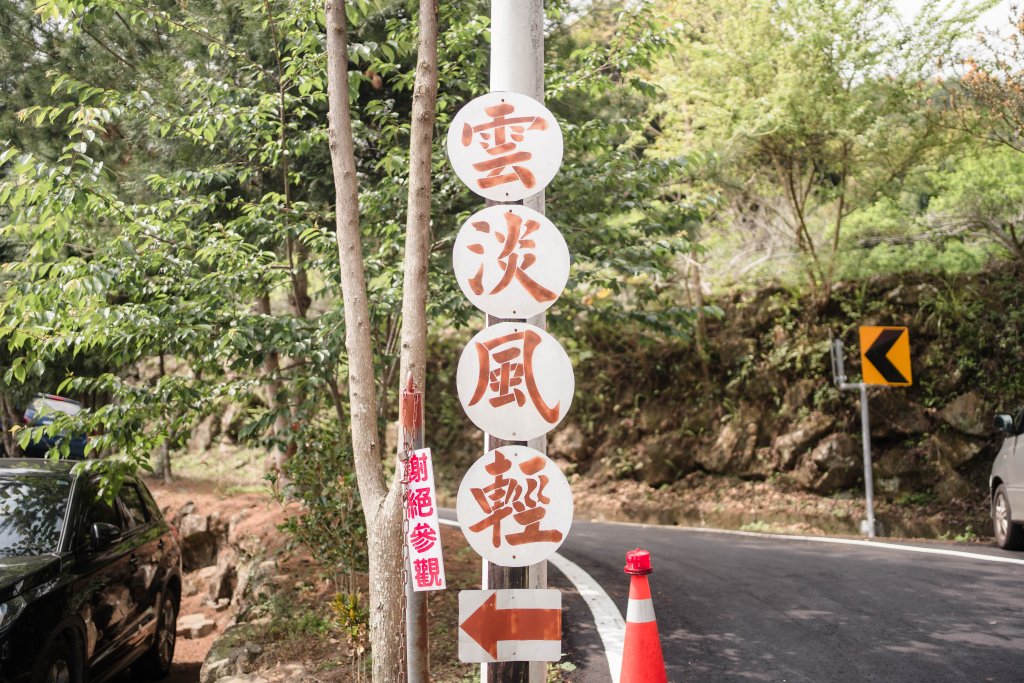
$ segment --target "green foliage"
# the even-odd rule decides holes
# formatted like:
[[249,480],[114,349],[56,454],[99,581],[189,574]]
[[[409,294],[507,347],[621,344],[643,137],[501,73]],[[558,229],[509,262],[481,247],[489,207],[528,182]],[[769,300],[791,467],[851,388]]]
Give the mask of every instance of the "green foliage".
[[287,515],[280,528],[308,550],[325,567],[330,567],[340,572],[353,571],[366,571],[368,565],[365,522],[358,495],[352,463],[351,446],[346,433],[340,430],[336,420],[326,416],[320,418],[324,424],[300,428],[294,439],[300,447],[284,466],[284,474],[288,483],[284,490],[276,489],[278,500],[286,509],[289,502],[296,500],[302,502],[301,513]]

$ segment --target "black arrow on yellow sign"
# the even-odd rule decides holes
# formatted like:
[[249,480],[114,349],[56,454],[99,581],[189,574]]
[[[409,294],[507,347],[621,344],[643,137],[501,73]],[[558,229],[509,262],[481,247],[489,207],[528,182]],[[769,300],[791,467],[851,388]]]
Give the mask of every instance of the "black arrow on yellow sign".
[[907,386],[911,384],[911,369],[909,347],[909,333],[907,327],[861,327],[862,370],[865,383],[886,385]]

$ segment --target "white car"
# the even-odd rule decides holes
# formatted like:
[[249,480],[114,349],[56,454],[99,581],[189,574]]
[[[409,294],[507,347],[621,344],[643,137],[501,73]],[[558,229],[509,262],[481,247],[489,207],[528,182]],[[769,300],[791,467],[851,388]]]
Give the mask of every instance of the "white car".
[[996,544],[1001,548],[1013,550],[1024,550],[1024,408],[1018,412],[1016,419],[1007,414],[996,415],[995,427],[1007,434],[994,462],[990,477],[990,501]]

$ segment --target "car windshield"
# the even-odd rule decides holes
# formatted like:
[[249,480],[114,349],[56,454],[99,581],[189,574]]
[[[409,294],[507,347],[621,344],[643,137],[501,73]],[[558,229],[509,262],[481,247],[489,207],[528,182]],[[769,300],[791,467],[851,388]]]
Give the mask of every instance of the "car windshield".
[[65,518],[71,486],[67,479],[45,476],[20,476],[20,477],[0,479],[0,556],[30,556],[56,552]]

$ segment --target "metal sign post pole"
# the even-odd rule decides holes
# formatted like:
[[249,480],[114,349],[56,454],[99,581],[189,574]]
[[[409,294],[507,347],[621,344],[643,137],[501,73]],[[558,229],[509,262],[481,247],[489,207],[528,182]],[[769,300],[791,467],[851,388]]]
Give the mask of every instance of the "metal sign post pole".
[[870,425],[869,404],[867,390],[868,385],[863,382],[859,383],[846,383],[844,348],[843,341],[834,338],[830,343],[833,376],[835,385],[841,390],[859,390],[860,394],[865,489],[866,505],[866,516],[861,531],[870,538],[874,538],[876,534],[873,495],[873,478],[870,433]]
[[[492,0],[491,13],[490,90],[522,93],[540,102],[544,103],[544,0]],[[545,664],[533,665],[527,662],[499,662],[482,665],[481,681],[492,683],[544,683]],[[501,567],[484,561],[484,573],[487,579],[486,589],[516,589],[546,587],[530,580],[530,569]],[[544,213],[544,194],[542,192],[524,200],[524,205]],[[501,441],[488,435],[485,439],[485,452],[502,445]],[[544,313],[529,321],[541,328],[545,327]],[[488,325],[499,322],[488,315]],[[544,453],[544,440],[537,449]]]
[[[429,683],[429,656],[427,592],[416,592],[413,585],[414,575],[413,566],[407,566],[406,595],[406,636],[407,678],[408,683]],[[400,446],[405,460],[409,454],[424,447],[424,422],[422,393],[417,389],[410,372],[406,386],[401,393],[400,410]],[[408,514],[403,505],[403,515],[407,518]],[[410,565],[412,558],[408,557],[407,561]]]
[[871,450],[870,423],[867,384],[859,383],[860,395],[863,450],[864,472],[866,499],[866,533],[869,538],[874,538],[876,534],[873,504],[873,480]]

